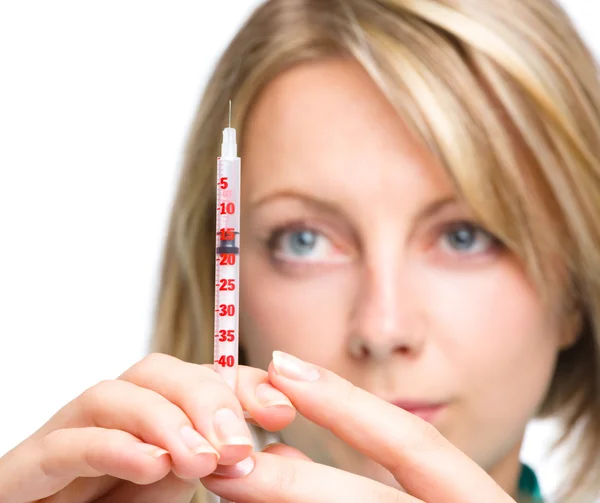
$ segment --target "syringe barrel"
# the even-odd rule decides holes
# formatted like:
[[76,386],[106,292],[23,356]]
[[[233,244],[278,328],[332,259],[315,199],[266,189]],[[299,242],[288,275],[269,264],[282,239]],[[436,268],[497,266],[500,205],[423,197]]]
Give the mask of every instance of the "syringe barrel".
[[217,169],[216,236],[215,294],[214,345],[214,363],[215,369],[233,390],[237,392],[237,382],[239,347],[239,269],[240,247],[240,187],[241,161],[239,157],[218,158]]

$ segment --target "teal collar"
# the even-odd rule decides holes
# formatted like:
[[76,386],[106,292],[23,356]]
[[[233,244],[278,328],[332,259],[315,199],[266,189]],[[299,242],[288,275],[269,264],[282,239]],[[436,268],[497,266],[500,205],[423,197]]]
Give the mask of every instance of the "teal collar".
[[543,503],[543,501],[539,484],[536,474],[530,467],[523,463],[519,483],[519,488],[520,496],[524,498],[529,498],[532,502],[539,503]]

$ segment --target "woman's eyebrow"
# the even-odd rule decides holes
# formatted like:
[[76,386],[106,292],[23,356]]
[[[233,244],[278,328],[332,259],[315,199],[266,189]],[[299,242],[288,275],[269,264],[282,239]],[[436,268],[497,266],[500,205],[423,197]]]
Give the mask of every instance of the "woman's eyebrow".
[[325,200],[293,190],[280,190],[250,201],[248,205],[250,209],[258,208],[264,205],[282,200],[293,200],[296,202],[320,212],[335,214],[341,214],[342,212],[340,208],[332,201]]
[[425,206],[424,208],[417,212],[413,220],[411,233],[421,224],[449,206],[457,204],[458,202],[455,195],[448,195],[434,200]]
[[[331,201],[321,200],[294,190],[281,190],[269,194],[248,203],[251,208],[256,208],[279,200],[292,199],[316,210],[335,214],[340,213],[340,209]],[[413,220],[413,224],[415,227],[444,209],[458,202],[454,194],[450,194],[434,200],[427,204],[424,208],[417,212]]]
[[[280,190],[269,194],[255,200],[249,202],[249,206],[254,209],[281,200],[292,200],[312,210],[321,214],[329,214],[332,216],[340,216],[344,212],[332,201],[322,200],[294,190]],[[427,204],[413,216],[410,234],[414,233],[416,229],[426,221],[445,209],[450,206],[458,204],[458,200],[454,194],[449,194],[436,199]]]
[[449,195],[437,199],[433,201],[428,204],[421,210],[417,214],[414,219],[415,223],[417,223],[430,218],[448,206],[455,204],[457,204],[457,198],[453,195]]

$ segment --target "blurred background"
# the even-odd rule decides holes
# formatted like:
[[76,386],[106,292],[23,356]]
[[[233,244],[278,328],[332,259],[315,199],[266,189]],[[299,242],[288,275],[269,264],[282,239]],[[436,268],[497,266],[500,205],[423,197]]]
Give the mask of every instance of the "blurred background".
[[[259,0],[196,1],[107,0],[103,2],[2,0],[0,10],[0,456],[41,426],[57,409],[100,380],[115,377],[145,355],[151,326],[163,242],[186,136],[204,85],[222,50]],[[551,490],[561,458],[547,458],[546,451],[556,431],[552,422],[535,422],[528,433],[522,456],[538,470],[543,486]],[[593,0],[562,0],[594,52],[600,56],[600,2]]]

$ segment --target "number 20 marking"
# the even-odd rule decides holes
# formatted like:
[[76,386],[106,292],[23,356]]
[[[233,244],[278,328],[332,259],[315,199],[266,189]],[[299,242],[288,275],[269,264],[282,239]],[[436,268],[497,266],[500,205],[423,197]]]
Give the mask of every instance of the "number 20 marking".
[[234,265],[235,263],[235,258],[236,258],[235,254],[223,254],[219,256],[220,264],[221,265]]

